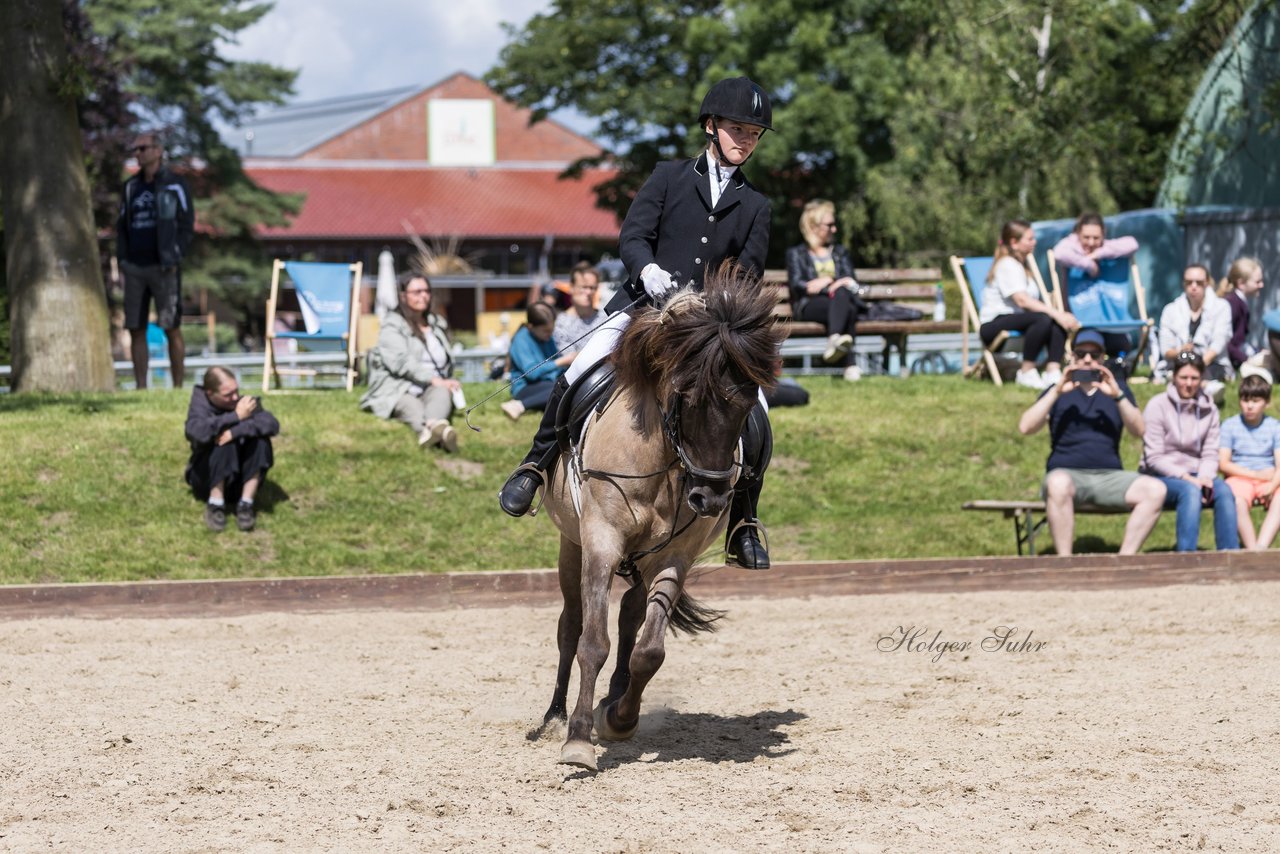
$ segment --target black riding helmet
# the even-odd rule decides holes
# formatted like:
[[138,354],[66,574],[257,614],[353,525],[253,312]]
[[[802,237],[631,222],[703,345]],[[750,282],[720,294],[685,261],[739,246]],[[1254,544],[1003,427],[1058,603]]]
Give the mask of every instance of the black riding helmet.
[[[726,159],[718,136],[718,118],[759,126],[766,130],[772,130],[770,99],[761,87],[746,77],[723,79],[712,86],[704,97],[700,111],[699,124],[703,129],[709,143],[715,146],[721,160]],[[705,132],[707,119],[712,121],[712,132]]]
[[771,131],[771,103],[768,95],[760,86],[746,77],[737,77],[719,81],[710,88],[703,100],[700,111],[699,124],[703,126],[709,117],[720,117],[759,126]]

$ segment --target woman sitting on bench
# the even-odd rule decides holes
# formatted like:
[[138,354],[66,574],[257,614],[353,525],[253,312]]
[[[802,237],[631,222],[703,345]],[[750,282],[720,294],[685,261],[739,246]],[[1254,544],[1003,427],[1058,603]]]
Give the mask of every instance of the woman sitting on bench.
[[866,312],[866,307],[856,294],[857,284],[853,277],[852,261],[845,247],[835,242],[837,228],[833,203],[823,199],[816,199],[806,203],[800,219],[800,228],[806,243],[788,248],[786,259],[790,295],[795,319],[824,324],[828,335],[828,345],[822,359],[829,364],[839,363],[845,366],[844,378],[849,381],[858,381],[862,373],[855,363],[852,351],[858,314]]

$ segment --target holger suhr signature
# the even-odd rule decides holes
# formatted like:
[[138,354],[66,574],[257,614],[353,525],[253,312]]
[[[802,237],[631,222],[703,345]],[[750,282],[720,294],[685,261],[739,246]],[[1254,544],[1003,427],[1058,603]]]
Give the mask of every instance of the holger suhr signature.
[[[948,653],[968,652],[974,645],[970,640],[947,640],[940,629],[933,633],[928,627],[900,626],[878,640],[875,647],[881,652],[888,653],[901,651],[932,654],[931,662],[937,663]],[[1032,641],[1034,630],[1028,630],[1024,638],[1018,639],[1019,631],[1017,627],[997,626],[976,645],[983,652],[1000,652],[1015,653],[1038,652],[1048,645],[1048,641]]]

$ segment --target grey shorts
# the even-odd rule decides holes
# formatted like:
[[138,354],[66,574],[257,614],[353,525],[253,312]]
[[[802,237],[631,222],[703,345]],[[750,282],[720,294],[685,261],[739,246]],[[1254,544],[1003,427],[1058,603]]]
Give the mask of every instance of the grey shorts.
[[1046,497],[1047,477],[1054,472],[1063,472],[1070,476],[1075,487],[1074,506],[1090,505],[1107,509],[1125,510],[1129,507],[1124,497],[1128,489],[1141,475],[1137,472],[1118,469],[1079,469],[1059,468],[1046,474],[1046,480],[1042,483],[1041,496]]
[[125,282],[123,303],[125,328],[131,330],[145,329],[148,322],[150,303],[154,300],[158,326],[166,330],[177,329],[181,320],[181,302],[178,267],[140,266],[122,260],[120,267]]

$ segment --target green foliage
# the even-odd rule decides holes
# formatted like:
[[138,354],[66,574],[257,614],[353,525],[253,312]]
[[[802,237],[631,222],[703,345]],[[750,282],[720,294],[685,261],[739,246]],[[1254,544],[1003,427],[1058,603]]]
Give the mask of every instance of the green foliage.
[[[512,520],[495,506],[498,487],[526,450],[535,415],[511,423],[492,402],[472,417],[483,433],[462,430],[461,452],[454,456],[420,451],[407,428],[357,411],[357,397],[338,390],[268,395],[265,404],[283,424],[256,533],[211,535],[202,527],[201,508],[181,481],[188,449],[181,433],[190,391],[148,393],[62,396],[0,395],[0,583],[434,572],[554,567],[559,536],[546,516]],[[1019,436],[1015,424],[1034,392],[942,376],[920,376],[909,379],[871,378],[856,384],[825,378],[806,378],[812,405],[772,411],[776,446],[764,493],[763,516],[778,561],[1002,555],[1014,553],[1012,526],[997,515],[961,511],[963,501],[980,498],[1035,498],[1048,449],[1047,435]],[[1080,550],[1115,551],[1120,541],[1125,517],[1086,516],[1077,521]],[[1171,550],[1174,540],[1172,514],[1165,514],[1145,548]],[[1126,437],[1121,450],[1127,467],[1136,467],[1140,444]],[[495,386],[476,383],[465,390],[475,402]],[[1140,404],[1161,389],[1137,385]],[[1238,411],[1230,393],[1224,418]],[[1211,543],[1211,525],[1204,525],[1202,543]]]
[[1015,215],[1038,219],[1145,206],[1153,200],[1182,111],[1210,55],[1186,51],[1195,24],[1225,0],[1096,3],[1092,0],[1043,3],[953,0],[942,7],[919,0],[783,0],[771,3],[743,0],[686,4],[557,0],[549,11],[508,32],[511,39],[487,79],[497,90],[541,115],[568,106],[598,121],[598,136],[621,153],[622,177],[601,190],[602,203],[623,212],[631,192],[660,159],[692,154],[703,144],[695,113],[705,88],[722,76],[745,73],[765,85],[774,97],[775,134],[765,136],[748,171],[775,202],[770,264],[777,266],[786,247],[798,241],[797,211],[809,197],[824,196],[837,201],[855,259],[862,264],[937,261],[948,252],[989,250],[999,222]]

